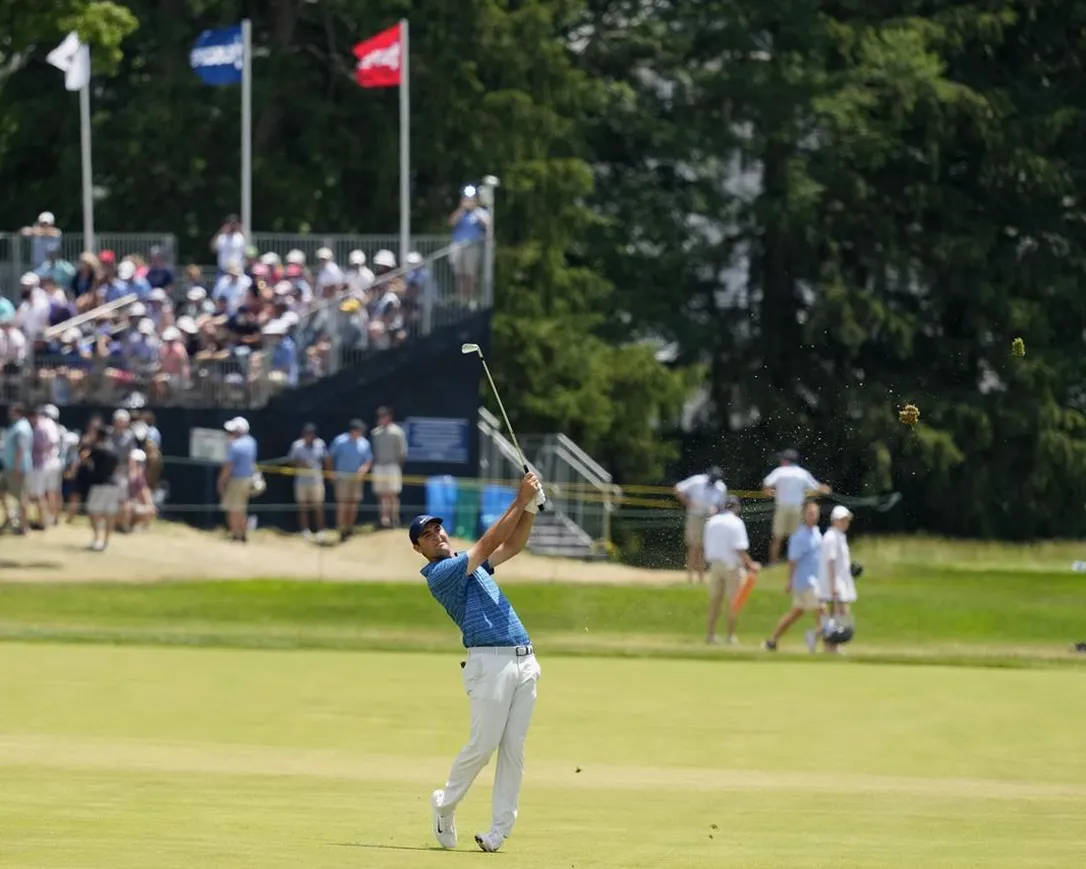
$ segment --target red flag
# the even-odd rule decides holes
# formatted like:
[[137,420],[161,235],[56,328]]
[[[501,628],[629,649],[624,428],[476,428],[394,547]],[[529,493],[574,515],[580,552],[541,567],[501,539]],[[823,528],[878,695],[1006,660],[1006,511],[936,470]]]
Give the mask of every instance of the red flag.
[[401,28],[398,24],[354,46],[353,53],[358,59],[356,67],[356,80],[361,87],[369,88],[399,86],[401,78],[401,53],[402,49]]

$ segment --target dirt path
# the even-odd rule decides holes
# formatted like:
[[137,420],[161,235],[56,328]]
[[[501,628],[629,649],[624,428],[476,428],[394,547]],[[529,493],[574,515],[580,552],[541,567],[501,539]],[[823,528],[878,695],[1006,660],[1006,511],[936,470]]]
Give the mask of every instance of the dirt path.
[[[405,531],[384,531],[362,534],[343,545],[317,546],[296,536],[270,531],[256,531],[248,545],[230,543],[221,534],[201,531],[180,524],[160,523],[149,533],[116,536],[107,552],[98,554],[85,549],[90,533],[84,521],[72,526],[63,526],[21,537],[6,535],[0,537],[0,581],[94,581],[149,582],[170,580],[276,578],[359,581],[416,581],[421,560],[409,545]],[[685,581],[682,572],[640,569],[609,563],[592,563],[560,558],[545,558],[525,553],[501,568],[502,580],[517,580],[622,584],[664,584]]]

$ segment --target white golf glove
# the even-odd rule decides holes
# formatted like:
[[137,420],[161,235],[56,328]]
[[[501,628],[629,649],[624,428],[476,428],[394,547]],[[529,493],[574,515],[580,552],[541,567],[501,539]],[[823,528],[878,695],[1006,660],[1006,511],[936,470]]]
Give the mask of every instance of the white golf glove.
[[525,505],[525,512],[532,514],[537,514],[540,507],[544,505],[546,501],[546,497],[541,484],[537,492],[536,498]]

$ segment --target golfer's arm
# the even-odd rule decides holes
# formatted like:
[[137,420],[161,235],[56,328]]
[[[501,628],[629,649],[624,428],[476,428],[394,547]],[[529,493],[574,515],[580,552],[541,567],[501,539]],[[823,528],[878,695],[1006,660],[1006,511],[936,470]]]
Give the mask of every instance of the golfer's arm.
[[232,463],[228,462],[221,467],[218,480],[218,484],[220,491],[224,488],[232,472]]
[[689,507],[690,501],[689,497],[676,487],[675,491],[675,495],[678,501],[685,507]]
[[471,573],[484,562],[488,560],[497,549],[510,538],[517,526],[524,511],[523,505],[514,500],[503,516],[485,532],[483,536],[468,550],[468,560],[467,573]]
[[512,558],[523,550],[530,536],[534,521],[535,514],[524,512],[509,538],[496,549],[489,559],[491,565],[496,566]]
[[754,570],[754,563],[749,554],[749,551],[744,549],[735,550],[745,566],[749,570]]

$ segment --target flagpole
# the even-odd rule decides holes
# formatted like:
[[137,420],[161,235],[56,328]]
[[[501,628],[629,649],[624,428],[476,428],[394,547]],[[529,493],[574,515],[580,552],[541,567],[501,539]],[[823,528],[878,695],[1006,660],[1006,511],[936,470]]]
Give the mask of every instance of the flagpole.
[[83,209],[83,250],[93,251],[96,249],[94,234],[92,173],[91,150],[90,105],[89,81],[79,89],[81,138],[82,189]]
[[251,19],[243,19],[242,24],[243,50],[243,64],[241,96],[242,101],[241,112],[241,206],[242,232],[248,243],[252,229],[251,174]]
[[407,19],[401,19],[400,24],[401,59],[399,92],[400,102],[399,110],[400,120],[400,265],[404,264],[410,245],[410,181],[409,177],[410,165],[410,136],[409,61],[409,27]]

